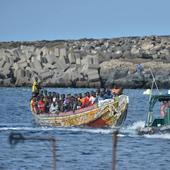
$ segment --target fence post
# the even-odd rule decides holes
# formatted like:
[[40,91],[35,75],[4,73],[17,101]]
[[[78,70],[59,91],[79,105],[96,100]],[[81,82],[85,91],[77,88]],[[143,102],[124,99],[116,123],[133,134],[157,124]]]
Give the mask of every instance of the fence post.
[[57,164],[56,161],[56,138],[52,137],[42,137],[30,136],[32,137],[28,136],[24,136],[20,133],[17,133],[11,132],[9,136],[9,142],[11,145],[15,145],[20,142],[23,141],[28,140],[45,141],[49,141],[51,143],[52,155],[53,158],[52,163],[53,164],[52,169],[55,170],[56,170],[57,166],[55,165]]
[[112,170],[115,170],[116,168],[116,151],[117,141],[117,137],[118,131],[117,130],[113,132],[112,137]]

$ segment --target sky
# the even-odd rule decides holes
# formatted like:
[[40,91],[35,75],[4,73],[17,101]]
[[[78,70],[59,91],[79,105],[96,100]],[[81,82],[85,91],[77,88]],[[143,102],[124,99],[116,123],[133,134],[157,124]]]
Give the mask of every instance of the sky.
[[0,0],[0,41],[24,41],[47,40],[62,40],[88,38],[112,38],[119,37],[138,36],[161,35],[170,35],[170,14],[169,10],[170,6],[170,0]]

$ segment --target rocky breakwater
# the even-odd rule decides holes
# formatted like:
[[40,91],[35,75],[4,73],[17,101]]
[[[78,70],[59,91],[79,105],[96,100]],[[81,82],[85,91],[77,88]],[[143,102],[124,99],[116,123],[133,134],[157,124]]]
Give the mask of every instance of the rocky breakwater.
[[[44,86],[54,86],[59,87],[63,86],[68,87],[68,86],[77,87],[96,87],[117,84],[127,88],[139,88],[150,87],[152,80],[150,69],[152,69],[159,87],[166,88],[170,88],[170,36],[151,36],[147,37],[131,37],[107,39],[86,39],[62,41],[64,40],[48,41],[22,42],[0,42],[0,86],[30,86],[35,76],[41,80]],[[137,70],[136,68],[136,64],[141,64],[141,68]]]

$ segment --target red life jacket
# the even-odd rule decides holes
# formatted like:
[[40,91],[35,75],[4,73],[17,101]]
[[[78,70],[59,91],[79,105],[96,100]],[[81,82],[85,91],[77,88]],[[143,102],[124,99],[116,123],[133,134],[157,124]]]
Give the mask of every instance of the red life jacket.
[[87,95],[85,98],[85,103],[89,103],[89,97]]
[[44,111],[44,102],[41,100],[39,100],[38,103],[38,110],[40,111]]
[[85,97],[84,97],[80,99],[81,103],[82,103],[81,107],[84,108],[85,106]]

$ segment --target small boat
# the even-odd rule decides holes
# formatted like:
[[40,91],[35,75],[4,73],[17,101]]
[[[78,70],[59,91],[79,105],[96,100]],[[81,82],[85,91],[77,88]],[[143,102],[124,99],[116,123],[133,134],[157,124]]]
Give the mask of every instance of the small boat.
[[122,125],[126,118],[128,106],[128,100],[129,102],[128,96],[124,95],[120,95],[119,97],[118,95],[118,100],[113,99],[109,99],[103,100],[103,102],[99,104],[95,104],[91,106],[81,109],[73,111],[65,112],[61,112],[57,114],[48,113],[44,113],[38,114],[32,112],[33,116],[35,120],[39,125],[52,126],[57,127],[57,126],[61,127],[82,126],[86,126],[98,128],[107,127],[117,127]]
[[[143,128],[138,129],[138,134],[148,134],[161,133],[165,133],[170,132],[170,94],[161,95],[161,94],[159,95],[155,95],[151,96],[150,100],[149,101],[149,109],[147,115],[146,124],[145,122],[145,127]],[[159,111],[155,111],[155,109],[154,109],[157,103],[159,103],[160,107],[160,109]],[[156,112],[158,112],[160,116],[158,116],[156,116]],[[164,112],[160,115],[160,111],[162,112]]]

